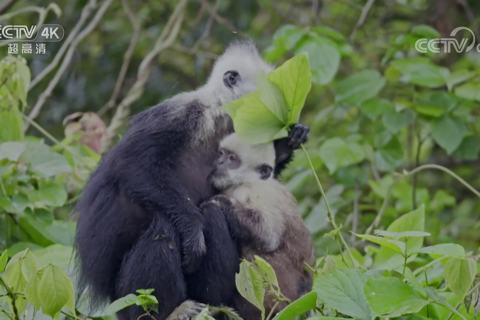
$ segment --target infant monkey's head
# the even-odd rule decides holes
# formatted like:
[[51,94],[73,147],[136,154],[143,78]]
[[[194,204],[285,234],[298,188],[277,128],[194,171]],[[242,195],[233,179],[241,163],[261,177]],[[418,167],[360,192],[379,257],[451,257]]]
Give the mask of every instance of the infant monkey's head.
[[214,186],[221,190],[245,183],[273,179],[273,171],[275,164],[275,151],[273,143],[269,143],[256,145],[250,145],[241,141],[235,133],[233,133],[223,139],[220,143],[218,158],[215,162],[215,169],[210,178]]

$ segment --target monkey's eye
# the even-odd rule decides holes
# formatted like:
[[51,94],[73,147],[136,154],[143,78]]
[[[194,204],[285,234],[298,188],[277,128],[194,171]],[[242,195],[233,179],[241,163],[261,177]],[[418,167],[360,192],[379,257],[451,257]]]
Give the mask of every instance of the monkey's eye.
[[236,161],[237,157],[233,154],[230,154],[228,158],[230,161]]
[[224,155],[224,151],[221,149],[220,148],[219,155],[220,157]]
[[241,79],[241,78],[238,72],[234,70],[231,70],[224,73],[223,80],[224,84],[227,88],[232,89]]

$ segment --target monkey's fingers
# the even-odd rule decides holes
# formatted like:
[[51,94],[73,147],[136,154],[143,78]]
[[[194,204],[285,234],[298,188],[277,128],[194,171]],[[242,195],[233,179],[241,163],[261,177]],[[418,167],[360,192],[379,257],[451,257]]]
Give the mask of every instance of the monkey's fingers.
[[299,149],[300,145],[306,143],[308,140],[308,134],[310,130],[310,128],[301,124],[295,124],[289,134],[289,146],[295,149]]

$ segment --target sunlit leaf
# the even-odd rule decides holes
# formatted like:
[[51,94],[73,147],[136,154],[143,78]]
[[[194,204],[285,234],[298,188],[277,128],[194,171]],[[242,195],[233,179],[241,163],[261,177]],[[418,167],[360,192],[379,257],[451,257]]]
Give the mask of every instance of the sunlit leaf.
[[415,313],[421,310],[421,309],[430,302],[424,299],[411,287],[398,278],[383,278],[379,279],[371,279],[366,282],[364,290],[365,295],[373,311],[377,312],[378,314],[385,315],[396,313],[404,314]]
[[369,277],[362,271],[357,269],[355,270],[343,268],[336,271],[330,274],[316,277],[314,283],[314,290],[317,292],[319,300],[329,307],[335,309],[340,313],[354,317],[358,319],[372,320],[372,313],[369,305],[363,292],[363,288]]
[[375,97],[384,86],[386,81],[377,70],[363,70],[339,82],[337,89],[336,102],[350,104],[358,104]]

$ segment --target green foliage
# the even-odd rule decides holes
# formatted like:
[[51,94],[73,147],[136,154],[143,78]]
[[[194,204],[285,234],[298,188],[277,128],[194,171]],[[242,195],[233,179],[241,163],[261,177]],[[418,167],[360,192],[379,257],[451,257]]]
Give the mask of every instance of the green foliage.
[[[480,209],[478,158],[480,150],[480,66],[478,53],[419,53],[414,49],[417,39],[436,39],[452,31],[442,29],[441,33],[426,19],[439,14],[443,29],[469,20],[461,7],[447,1],[441,6],[435,1],[376,1],[366,13],[365,20],[355,27],[367,1],[262,1],[238,4],[234,1],[220,2],[213,24],[198,1],[189,2],[181,32],[185,37],[157,59],[160,72],[152,73],[139,105],[143,109],[169,97],[176,91],[187,91],[202,84],[211,68],[210,57],[220,54],[231,34],[227,28],[237,29],[261,44],[271,44],[263,52],[264,58],[282,67],[259,78],[257,91],[224,107],[233,118],[236,131],[248,143],[261,143],[287,136],[290,126],[301,121],[312,128],[304,154],[298,154],[282,178],[298,200],[300,211],[312,235],[318,260],[314,266],[305,266],[315,274],[314,290],[297,301],[288,301],[281,292],[274,270],[261,258],[242,262],[237,282],[240,293],[261,310],[266,294],[290,304],[274,318],[288,320],[308,312],[309,319],[327,319],[472,320],[479,316],[478,248],[480,244],[478,213]],[[0,253],[0,319],[17,319],[46,315],[58,318],[60,312],[76,318],[72,284],[69,279],[75,221],[65,221],[85,181],[100,158],[75,134],[63,139],[61,118],[72,112],[98,110],[109,98],[119,70],[131,38],[131,26],[119,4],[110,7],[97,30],[74,50],[78,53],[37,119],[46,130],[36,125],[25,133],[26,116],[39,99],[51,77],[30,89],[30,83],[58,52],[54,52],[43,59],[8,56],[0,61]],[[152,34],[165,28],[163,19],[175,3],[169,0],[161,4],[149,3],[132,7],[146,29],[142,30],[126,78],[136,79],[138,65],[151,46]],[[140,305],[147,316],[158,308],[155,291],[140,290],[114,302],[102,315],[106,316],[132,305]],[[68,30],[73,30],[81,6],[76,6],[70,14],[54,18]],[[195,44],[195,50],[186,47],[198,36],[198,22],[208,25],[208,38]],[[22,16],[7,19],[9,24],[32,24]],[[212,319],[210,305],[196,319]],[[475,1],[467,1],[477,17],[480,9]],[[102,117],[108,121],[113,115],[108,110]],[[28,65],[36,65],[32,78]],[[116,46],[104,46],[112,38]],[[321,180],[327,188],[319,190]],[[132,114],[141,110],[134,105]]]

